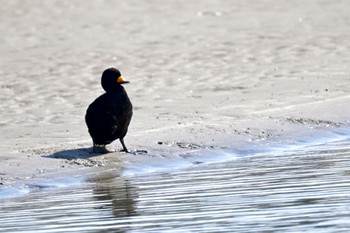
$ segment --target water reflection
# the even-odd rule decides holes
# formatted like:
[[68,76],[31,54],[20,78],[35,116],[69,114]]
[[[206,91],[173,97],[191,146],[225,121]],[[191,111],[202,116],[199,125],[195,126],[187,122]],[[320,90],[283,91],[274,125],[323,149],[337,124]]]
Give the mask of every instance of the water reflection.
[[91,180],[91,182],[94,182],[98,184],[93,189],[93,196],[101,205],[98,206],[97,209],[111,209],[114,217],[122,217],[137,216],[138,214],[136,210],[136,201],[138,197],[136,189],[132,187],[129,181],[124,179],[120,177],[99,177]]

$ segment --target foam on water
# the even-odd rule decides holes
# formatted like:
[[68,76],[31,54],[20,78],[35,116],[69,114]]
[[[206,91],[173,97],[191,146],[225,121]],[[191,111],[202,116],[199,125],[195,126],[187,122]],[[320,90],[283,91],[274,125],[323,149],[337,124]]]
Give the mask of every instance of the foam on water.
[[178,155],[171,155],[168,157],[155,157],[149,158],[127,165],[123,171],[122,174],[126,176],[131,176],[147,174],[159,172],[161,173],[163,172],[167,173],[176,171],[177,170],[185,169],[191,166],[195,166],[201,164],[207,164],[228,161],[238,158],[238,156],[231,152],[221,151],[197,151],[189,155],[184,156]]
[[47,178],[28,180],[21,180],[10,185],[4,185],[0,186],[0,201],[10,198],[14,198],[22,196],[30,193],[43,191],[47,190],[56,189],[73,186],[75,185],[79,185],[87,181],[81,177],[73,177],[63,176],[59,178]]

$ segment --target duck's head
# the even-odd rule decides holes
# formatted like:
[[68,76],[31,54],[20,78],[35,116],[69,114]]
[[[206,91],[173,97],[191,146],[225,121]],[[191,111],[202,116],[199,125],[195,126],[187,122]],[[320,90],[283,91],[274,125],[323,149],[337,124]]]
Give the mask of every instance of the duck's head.
[[119,70],[114,68],[108,68],[110,69],[106,69],[102,74],[101,80],[101,84],[103,88],[106,92],[114,89],[122,84],[129,83],[129,81],[124,80]]

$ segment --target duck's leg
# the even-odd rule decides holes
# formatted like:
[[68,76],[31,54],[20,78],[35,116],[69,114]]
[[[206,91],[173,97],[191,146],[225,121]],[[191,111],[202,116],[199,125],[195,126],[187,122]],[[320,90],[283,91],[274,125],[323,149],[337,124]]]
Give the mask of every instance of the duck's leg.
[[128,153],[129,152],[125,145],[124,140],[123,138],[120,138],[120,141],[122,145],[123,149],[124,150],[120,150],[123,152],[127,152]]

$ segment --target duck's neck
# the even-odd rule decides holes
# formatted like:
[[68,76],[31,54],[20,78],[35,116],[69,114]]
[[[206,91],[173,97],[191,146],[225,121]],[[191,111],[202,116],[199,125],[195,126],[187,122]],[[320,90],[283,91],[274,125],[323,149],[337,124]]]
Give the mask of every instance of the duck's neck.
[[107,90],[106,91],[106,92],[111,93],[125,92],[124,91],[124,87],[120,85],[115,85],[115,86]]

